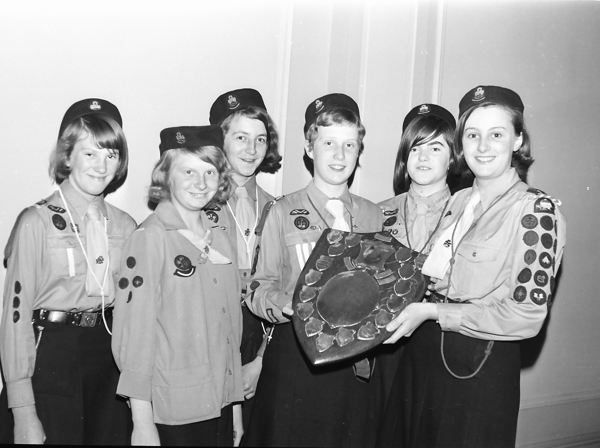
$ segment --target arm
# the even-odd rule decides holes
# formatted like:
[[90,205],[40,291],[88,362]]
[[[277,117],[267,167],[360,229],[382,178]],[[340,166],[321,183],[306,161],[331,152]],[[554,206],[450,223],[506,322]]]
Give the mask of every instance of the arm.
[[132,446],[142,446],[146,445],[153,446],[160,446],[160,441],[157,429],[153,419],[152,403],[148,401],[131,398],[130,402],[134,427],[133,429],[131,442]]
[[233,444],[234,447],[238,447],[240,445],[242,437],[244,433],[242,415],[242,408],[241,404],[233,404],[233,433],[234,437]]

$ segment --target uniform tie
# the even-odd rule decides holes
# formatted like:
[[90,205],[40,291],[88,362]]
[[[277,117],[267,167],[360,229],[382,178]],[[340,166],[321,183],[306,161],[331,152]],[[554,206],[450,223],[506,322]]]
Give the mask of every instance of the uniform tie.
[[475,208],[480,201],[480,196],[479,191],[473,191],[461,216],[458,221],[445,230],[435,244],[431,252],[427,258],[423,266],[422,271],[426,275],[440,279],[443,279],[449,267],[452,256],[452,246],[458,244],[469,229],[474,220],[474,212]]
[[333,224],[331,228],[334,229],[349,232],[350,228],[348,224],[344,218],[344,206],[342,202],[338,199],[330,199],[326,204],[325,208],[335,219]]
[[251,269],[251,264],[252,252],[255,239],[254,231],[256,222],[256,214],[253,202],[244,186],[238,186],[235,191],[237,197],[236,210],[236,217],[238,225],[237,240],[238,263],[240,269]]
[[105,278],[108,261],[108,238],[104,227],[101,222],[102,217],[97,203],[91,203],[86,214],[88,218],[86,225],[86,249],[88,258],[92,269],[88,269],[86,277],[86,290],[89,297],[99,297],[103,294],[108,296],[108,286]]
[[412,226],[410,238],[411,248],[416,251],[420,251],[423,250],[429,236],[427,227],[426,216],[429,209],[428,201],[420,198],[416,200],[416,216]]

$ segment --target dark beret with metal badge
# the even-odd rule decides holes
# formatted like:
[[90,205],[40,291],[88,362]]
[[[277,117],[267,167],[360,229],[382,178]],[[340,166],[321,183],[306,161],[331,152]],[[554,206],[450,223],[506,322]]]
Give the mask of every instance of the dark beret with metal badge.
[[456,129],[456,122],[454,116],[446,109],[438,105],[429,103],[424,103],[413,108],[406,116],[403,122],[402,128],[402,132],[404,132],[411,122],[417,118],[423,116],[437,116],[451,125],[452,129]]
[[78,118],[93,114],[99,116],[112,125],[115,123],[122,128],[122,118],[118,109],[115,105],[105,100],[97,98],[88,98],[74,103],[66,112],[61,123],[59,133],[59,139],[67,126],[73,121]]
[[420,272],[426,257],[409,249],[393,238],[389,232],[361,233],[352,233],[326,228],[316,244],[299,277],[293,296],[292,305],[294,312],[292,320],[296,334],[307,357],[315,366],[349,358],[367,351],[380,344],[392,335],[385,328],[409,303],[422,301],[429,278]]
[[491,103],[505,106],[523,113],[524,109],[523,103],[519,95],[515,92],[507,88],[496,86],[477,86],[464,95],[459,104],[459,118],[472,107],[484,103]]
[[167,128],[161,131],[160,136],[160,144],[159,148],[161,156],[166,151],[179,148],[194,149],[206,146],[213,146],[223,149],[223,133],[220,126],[209,126],[184,126]]
[[242,89],[232,90],[221,95],[217,98],[211,107],[209,115],[209,121],[211,125],[218,125],[230,115],[245,108],[252,106],[267,110],[261,95],[257,90],[249,88],[244,88]]
[[326,112],[338,109],[347,109],[351,111],[359,118],[360,118],[359,108],[356,102],[350,97],[344,94],[338,93],[333,93],[318,98],[309,104],[305,113],[305,119],[304,132],[306,133],[310,126],[316,121],[317,117]]

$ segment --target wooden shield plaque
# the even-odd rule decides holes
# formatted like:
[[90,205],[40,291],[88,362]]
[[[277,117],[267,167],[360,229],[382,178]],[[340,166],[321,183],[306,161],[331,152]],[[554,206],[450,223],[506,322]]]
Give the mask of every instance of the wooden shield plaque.
[[326,229],[316,244],[298,280],[294,293],[292,306],[294,311],[292,319],[296,334],[309,360],[316,365],[342,360],[365,352],[381,343],[392,335],[384,327],[410,303],[422,300],[429,279],[420,272],[424,257],[401,244],[387,232],[367,233],[351,233],[330,229]]

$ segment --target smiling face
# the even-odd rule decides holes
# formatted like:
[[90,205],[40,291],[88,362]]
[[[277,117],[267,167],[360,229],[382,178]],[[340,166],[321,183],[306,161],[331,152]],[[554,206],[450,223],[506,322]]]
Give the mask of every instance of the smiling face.
[[183,153],[178,156],[171,168],[169,176],[169,182],[171,198],[172,203],[182,216],[185,215],[198,212],[206,206],[214,196],[218,190],[220,177],[216,168],[212,165],[191,154]]
[[510,116],[502,106],[489,106],[475,109],[465,123],[462,139],[462,143],[465,160],[479,182],[491,181],[500,177],[510,169],[513,153],[521,147],[523,140],[522,135],[516,135]]
[[[306,153],[314,162],[314,183],[322,192],[341,190],[335,187],[345,187],[348,180],[356,166],[360,145],[358,127],[353,125],[335,125],[331,126],[319,126],[317,136],[311,144],[306,140],[305,145]],[[337,196],[338,192],[332,195]]]
[[68,178],[72,186],[89,200],[102,194],[113,179],[119,167],[119,152],[111,149],[100,148],[88,133],[84,133],[80,139],[76,142],[70,155],[67,162],[70,169],[70,173]]
[[264,124],[260,120],[252,119],[240,115],[233,119],[230,124],[227,132],[224,137],[224,147],[225,153],[233,171],[233,178],[239,185],[243,185],[256,171],[265,157],[266,152],[268,148],[268,134]]
[[447,174],[450,162],[450,149],[444,137],[440,135],[435,138],[425,143],[415,146],[410,150],[407,162],[407,169],[412,182],[422,190],[426,190],[434,193],[440,190],[445,186]]

